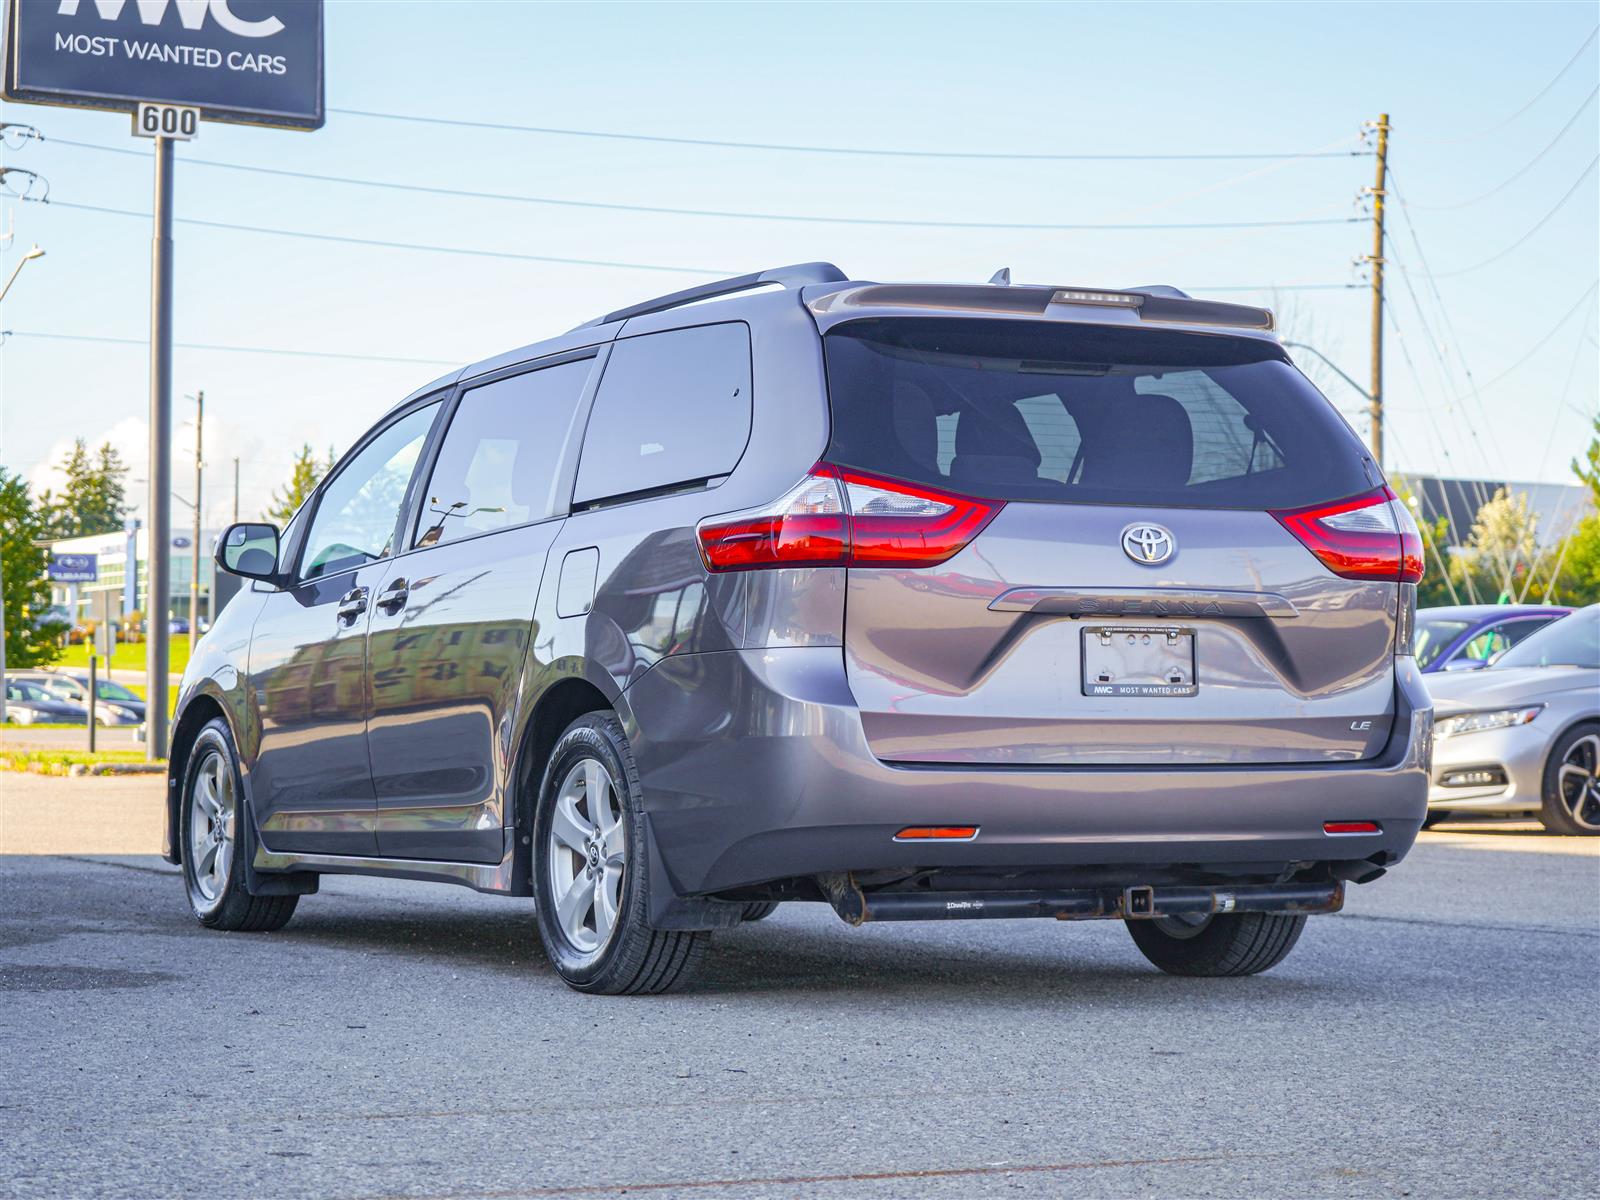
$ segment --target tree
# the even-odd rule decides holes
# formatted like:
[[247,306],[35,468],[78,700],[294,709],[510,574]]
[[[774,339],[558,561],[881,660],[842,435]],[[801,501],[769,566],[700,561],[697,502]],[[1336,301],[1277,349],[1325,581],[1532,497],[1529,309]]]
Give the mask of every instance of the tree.
[[1593,419],[1593,433],[1583,460],[1575,458],[1571,461],[1571,468],[1577,476],[1590,490],[1595,506],[1600,509],[1600,415]]
[[1529,511],[1527,494],[1510,495],[1503,486],[1480,508],[1472,529],[1470,547],[1479,570],[1487,572],[1493,593],[1502,600],[1516,600],[1520,581],[1524,580],[1536,553],[1538,515]]
[[11,668],[37,666],[54,662],[59,653],[59,639],[66,627],[64,622],[45,619],[50,607],[50,587],[45,577],[49,551],[35,543],[48,536],[41,512],[23,478],[0,467],[0,601],[3,605],[6,667]]
[[35,507],[39,510],[46,537],[63,538],[117,532],[123,529],[127,511],[125,480],[128,468],[123,462],[119,451],[109,442],[103,443],[92,457],[84,439],[78,439],[59,466],[66,480],[59,495],[47,490],[41,493]]
[[283,492],[274,491],[272,504],[266,511],[265,516],[280,527],[285,526],[316,486],[331,464],[331,450],[329,464],[322,464],[318,462],[310,445],[306,442],[296,455],[289,480]]

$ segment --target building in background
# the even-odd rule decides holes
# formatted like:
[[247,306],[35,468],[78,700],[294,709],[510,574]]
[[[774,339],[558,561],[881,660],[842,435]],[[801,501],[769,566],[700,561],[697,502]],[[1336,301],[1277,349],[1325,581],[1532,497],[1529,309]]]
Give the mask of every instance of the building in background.
[[[148,592],[148,530],[140,527],[128,531],[56,540],[48,544],[53,563],[71,556],[92,556],[92,580],[80,578],[89,571],[73,571],[74,582],[51,578],[52,609],[74,625],[101,619],[108,610],[115,621],[131,610],[151,614]],[[171,565],[170,592],[165,608],[168,618],[188,621],[191,578],[196,550],[191,530],[171,534]],[[221,530],[202,530],[200,556],[199,609],[202,621],[207,625],[237,588],[228,586],[233,577],[225,576],[220,591],[217,586],[215,566],[209,550]],[[135,571],[128,570],[130,558],[138,565]]]

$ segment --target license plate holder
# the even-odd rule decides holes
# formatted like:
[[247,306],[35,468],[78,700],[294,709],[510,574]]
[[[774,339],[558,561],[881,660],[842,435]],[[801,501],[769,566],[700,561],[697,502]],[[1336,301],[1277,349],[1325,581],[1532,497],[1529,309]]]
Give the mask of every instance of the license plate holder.
[[1195,630],[1173,626],[1090,626],[1082,630],[1082,691],[1085,696],[1110,697],[1186,697],[1198,694],[1195,658]]

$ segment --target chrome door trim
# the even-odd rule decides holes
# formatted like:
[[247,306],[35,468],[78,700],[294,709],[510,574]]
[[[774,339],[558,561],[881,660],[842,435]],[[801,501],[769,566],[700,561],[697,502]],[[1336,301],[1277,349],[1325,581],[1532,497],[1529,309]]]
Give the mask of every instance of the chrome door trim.
[[1246,617],[1288,619],[1299,617],[1299,609],[1286,597],[1278,593],[1177,587],[1086,589],[1059,587],[1019,587],[1003,592],[987,605],[989,610],[1077,616],[1130,617]]

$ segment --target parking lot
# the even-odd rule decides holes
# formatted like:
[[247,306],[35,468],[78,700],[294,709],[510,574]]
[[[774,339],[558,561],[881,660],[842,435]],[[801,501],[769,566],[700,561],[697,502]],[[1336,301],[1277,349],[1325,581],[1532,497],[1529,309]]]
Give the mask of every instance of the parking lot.
[[980,922],[847,928],[820,907],[789,905],[768,921],[720,935],[700,983],[681,996],[600,1000],[569,992],[541,958],[529,905],[439,886],[331,877],[280,935],[207,934],[189,917],[176,871],[153,855],[160,780],[0,778],[0,1195],[342,1196],[477,1197],[616,1195],[857,1196],[1100,1195],[1576,1196],[1598,1187],[1592,1116],[1600,1099],[1592,1016],[1600,978],[1600,866],[1595,843],[1546,837],[1530,825],[1452,826],[1429,834],[1390,877],[1353,891],[1345,914],[1312,920],[1296,952],[1267,976],[1186,981],[1155,973],[1116,923]]

